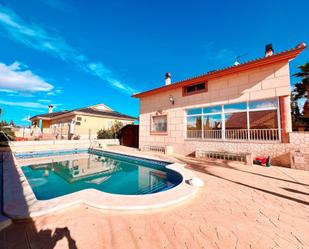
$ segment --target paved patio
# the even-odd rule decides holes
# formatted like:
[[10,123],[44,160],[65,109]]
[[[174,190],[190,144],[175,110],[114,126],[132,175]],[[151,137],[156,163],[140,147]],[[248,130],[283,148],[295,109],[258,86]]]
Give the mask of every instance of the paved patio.
[[309,172],[276,167],[265,168],[260,166],[252,167],[222,162],[215,163],[191,158],[178,157],[179,160],[187,162],[189,168],[195,171],[197,175],[205,181],[205,185],[195,198],[177,206],[155,211],[142,213],[105,212],[83,206],[76,207],[53,215],[42,217],[32,221],[19,222],[8,227],[0,233],[0,248],[10,249],[17,248],[79,248],[83,249],[110,248],[218,248],[226,249],[233,248],[255,248],[259,249],[270,248],[309,248]]

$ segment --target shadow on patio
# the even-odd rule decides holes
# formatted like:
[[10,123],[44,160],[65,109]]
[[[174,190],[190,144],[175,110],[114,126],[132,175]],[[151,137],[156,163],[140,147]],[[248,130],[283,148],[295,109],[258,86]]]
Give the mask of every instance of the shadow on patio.
[[[267,175],[262,174],[248,171],[237,168],[231,165],[228,161],[224,161],[218,162],[205,160],[201,159],[189,158],[188,157],[182,158],[178,157],[177,159],[187,164],[186,168],[218,178],[222,180],[228,181],[242,186],[263,192],[269,194],[282,198],[299,203],[305,205],[309,206],[309,202],[307,201],[296,198],[276,192],[266,189],[250,185],[246,183],[241,182],[237,180],[233,180],[226,177],[221,176],[217,173],[211,172],[211,167],[217,166],[218,167],[229,168],[229,169],[238,171],[243,173],[255,175],[261,177],[271,178],[272,179],[300,185],[305,186],[309,186],[309,185],[295,181],[292,181],[285,179],[274,177]],[[309,194],[304,192],[292,189],[288,189],[284,187],[280,188],[290,192],[301,194]]]
[[[51,249],[55,248],[57,242],[63,239],[67,239],[67,247],[71,249],[77,249],[76,242],[71,236],[70,230],[66,227],[55,228],[55,230],[47,229],[37,231],[35,221],[30,218],[29,219],[19,220],[13,220],[13,224],[4,229],[0,233],[0,242],[1,248],[9,249],[14,248],[22,249],[25,248],[38,248]],[[5,172],[8,168],[4,169],[4,167],[11,167],[8,181],[12,181],[16,182],[16,187],[13,191],[8,191],[4,190],[6,187],[3,182],[3,193],[4,201],[8,198],[13,198],[20,201],[13,203],[17,206],[11,207],[14,208],[23,209],[25,214],[29,214],[29,210],[28,206],[21,183],[19,179],[19,174],[14,165],[13,157],[11,151],[7,152],[0,152],[0,156],[3,157],[3,164],[0,170],[3,170],[3,177],[5,176]],[[5,213],[3,209],[3,205],[1,205],[1,212]],[[7,196],[5,192],[10,193],[9,197],[7,193]]]

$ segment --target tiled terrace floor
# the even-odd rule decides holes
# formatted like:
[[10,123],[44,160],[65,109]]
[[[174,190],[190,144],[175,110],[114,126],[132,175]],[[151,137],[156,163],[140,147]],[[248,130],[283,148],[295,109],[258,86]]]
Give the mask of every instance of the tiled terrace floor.
[[251,167],[242,165],[227,165],[223,163],[212,164],[204,161],[187,158],[178,158],[189,162],[189,167],[196,171],[197,175],[205,181],[205,185],[194,199],[175,207],[144,213],[119,213],[105,212],[81,206],[28,222],[14,224],[4,230],[0,234],[0,248],[12,249],[17,248],[78,248],[82,249],[111,248],[191,248],[220,248],[224,249],[235,248],[254,248],[258,249],[279,248],[291,249],[296,248],[309,248],[309,172],[275,167],[266,168],[258,166]]

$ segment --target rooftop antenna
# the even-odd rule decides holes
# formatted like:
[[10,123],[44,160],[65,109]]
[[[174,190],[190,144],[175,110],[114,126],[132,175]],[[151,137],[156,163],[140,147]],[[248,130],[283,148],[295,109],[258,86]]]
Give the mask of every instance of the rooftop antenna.
[[237,66],[241,64],[240,59],[240,58],[244,57],[248,55],[248,53],[240,55],[239,55],[235,57],[234,67],[235,66]]

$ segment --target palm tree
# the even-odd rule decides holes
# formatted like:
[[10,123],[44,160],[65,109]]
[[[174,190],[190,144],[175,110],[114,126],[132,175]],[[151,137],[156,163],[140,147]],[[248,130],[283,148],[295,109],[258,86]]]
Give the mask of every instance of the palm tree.
[[305,63],[307,64],[298,67],[300,70],[300,72],[294,74],[293,76],[299,77],[301,80],[300,82],[296,83],[293,92],[296,99],[307,98],[306,102],[307,100],[308,102],[309,94],[308,96],[309,90],[309,62]]
[[[299,72],[294,74],[293,76],[300,78],[300,82],[296,83],[292,93],[292,118],[294,125],[299,126],[299,125],[304,126],[306,130],[309,129],[308,125],[309,111],[308,107],[309,105],[309,62],[303,65],[298,67],[300,70]],[[299,99],[303,99],[304,98],[306,99],[304,105],[302,113],[300,113],[297,102]]]

